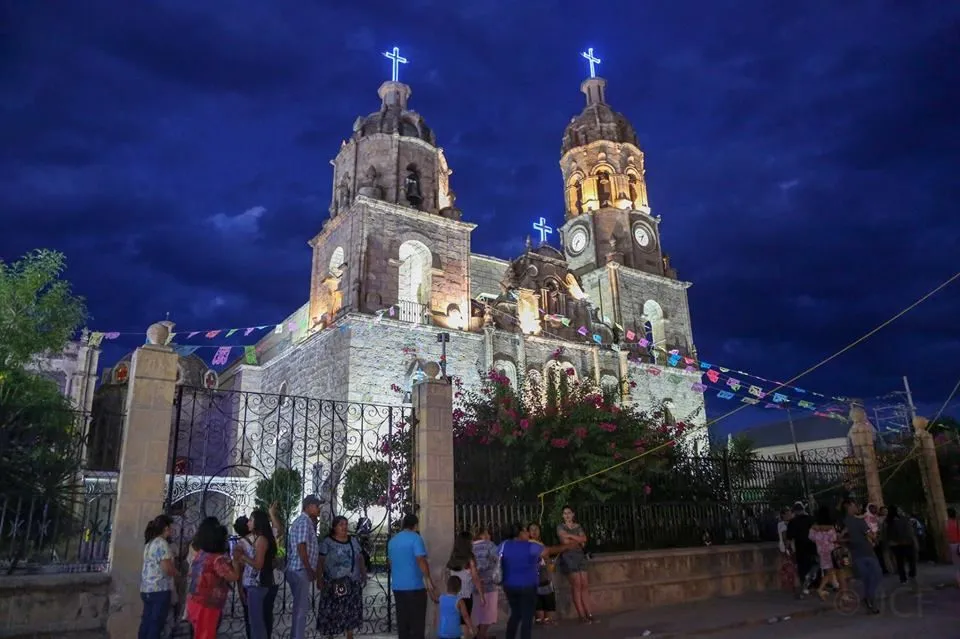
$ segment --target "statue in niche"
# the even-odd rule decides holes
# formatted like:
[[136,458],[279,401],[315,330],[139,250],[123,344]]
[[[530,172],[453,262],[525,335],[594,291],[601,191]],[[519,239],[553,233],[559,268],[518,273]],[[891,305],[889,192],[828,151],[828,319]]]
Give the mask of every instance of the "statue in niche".
[[598,199],[600,207],[611,206],[612,193],[610,179],[609,175],[605,172],[598,173],[597,182]]
[[341,212],[347,208],[350,204],[349,174],[341,180],[340,184],[337,188],[336,195],[337,207],[337,211]]
[[420,176],[415,166],[411,164],[407,168],[407,175],[405,179],[404,189],[407,202],[416,208],[419,208],[423,200],[420,182]]
[[343,298],[343,292],[341,289],[341,282],[347,264],[345,263],[330,270],[325,278],[322,280],[321,285],[326,288],[328,294],[329,306],[328,312],[331,319],[336,316],[342,306]]
[[375,167],[371,164],[367,169],[358,189],[358,194],[376,199],[382,199],[382,189],[377,183],[379,175]]
[[565,278],[565,284],[570,295],[577,300],[586,300],[586,295],[583,291],[576,278],[573,274],[568,272]]

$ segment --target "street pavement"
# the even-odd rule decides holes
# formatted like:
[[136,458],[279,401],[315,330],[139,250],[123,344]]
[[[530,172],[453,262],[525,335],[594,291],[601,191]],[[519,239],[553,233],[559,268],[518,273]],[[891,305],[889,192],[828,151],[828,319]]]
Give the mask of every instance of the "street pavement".
[[[820,639],[847,638],[866,631],[870,639],[905,638],[932,630],[936,637],[960,637],[960,593],[955,586],[952,566],[922,565],[917,587],[901,587],[896,577],[885,577],[880,615],[868,615],[856,596],[822,603],[816,596],[800,600],[784,592],[772,591],[627,612],[600,619],[594,625],[581,625],[575,622],[563,622],[554,627],[536,628],[535,635],[540,639],[638,639],[642,637],[657,639],[708,636],[714,639],[797,639],[809,637]],[[503,637],[502,627],[494,629],[497,637]]]

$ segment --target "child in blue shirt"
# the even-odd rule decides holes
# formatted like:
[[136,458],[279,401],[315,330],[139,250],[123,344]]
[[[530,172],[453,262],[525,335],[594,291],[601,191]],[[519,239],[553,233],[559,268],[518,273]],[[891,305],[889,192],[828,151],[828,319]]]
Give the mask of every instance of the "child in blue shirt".
[[461,639],[461,624],[466,627],[470,635],[474,635],[474,630],[466,604],[459,596],[462,584],[460,578],[456,576],[450,576],[447,582],[446,594],[439,596],[438,615],[438,639]]

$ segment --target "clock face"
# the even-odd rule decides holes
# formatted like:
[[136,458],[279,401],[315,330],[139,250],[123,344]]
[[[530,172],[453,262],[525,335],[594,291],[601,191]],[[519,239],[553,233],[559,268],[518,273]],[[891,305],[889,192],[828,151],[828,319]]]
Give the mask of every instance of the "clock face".
[[581,253],[586,247],[588,239],[586,230],[582,228],[577,228],[571,234],[569,246],[570,252],[575,255]]
[[652,246],[653,240],[651,231],[645,226],[639,224],[634,227],[633,233],[636,243],[642,248],[648,248]]

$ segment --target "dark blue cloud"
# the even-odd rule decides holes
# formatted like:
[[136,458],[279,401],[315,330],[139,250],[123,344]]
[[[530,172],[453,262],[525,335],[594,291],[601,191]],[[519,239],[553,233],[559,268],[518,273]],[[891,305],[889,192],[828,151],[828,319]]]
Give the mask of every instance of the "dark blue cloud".
[[[690,288],[696,341],[703,358],[780,380],[803,370],[900,310],[957,269],[960,144],[960,6],[935,0],[906,3],[790,3],[612,2],[585,10],[579,1],[454,3],[414,0],[386,11],[305,1],[236,2],[227,10],[188,2],[122,3],[101,1],[82,3],[6,3],[0,64],[0,256],[8,260],[41,245],[66,251],[75,287],[88,297],[97,327],[138,330],[169,311],[182,328],[273,323],[306,299],[310,258],[306,244],[327,217],[331,177],[329,163],[356,117],[378,108],[376,90],[389,68],[379,52],[398,44],[411,62],[401,72],[414,89],[411,105],[427,118],[454,169],[453,186],[467,218],[482,224],[474,234],[474,250],[498,255],[517,248],[541,214],[557,226],[563,217],[558,151],[563,127],[582,107],[580,49],[592,45],[600,55],[610,102],[632,119],[647,154],[650,200],[663,219],[664,243]],[[942,402],[960,373],[960,285],[955,286],[803,381],[829,394],[873,396],[893,390],[907,373],[922,402]]]

